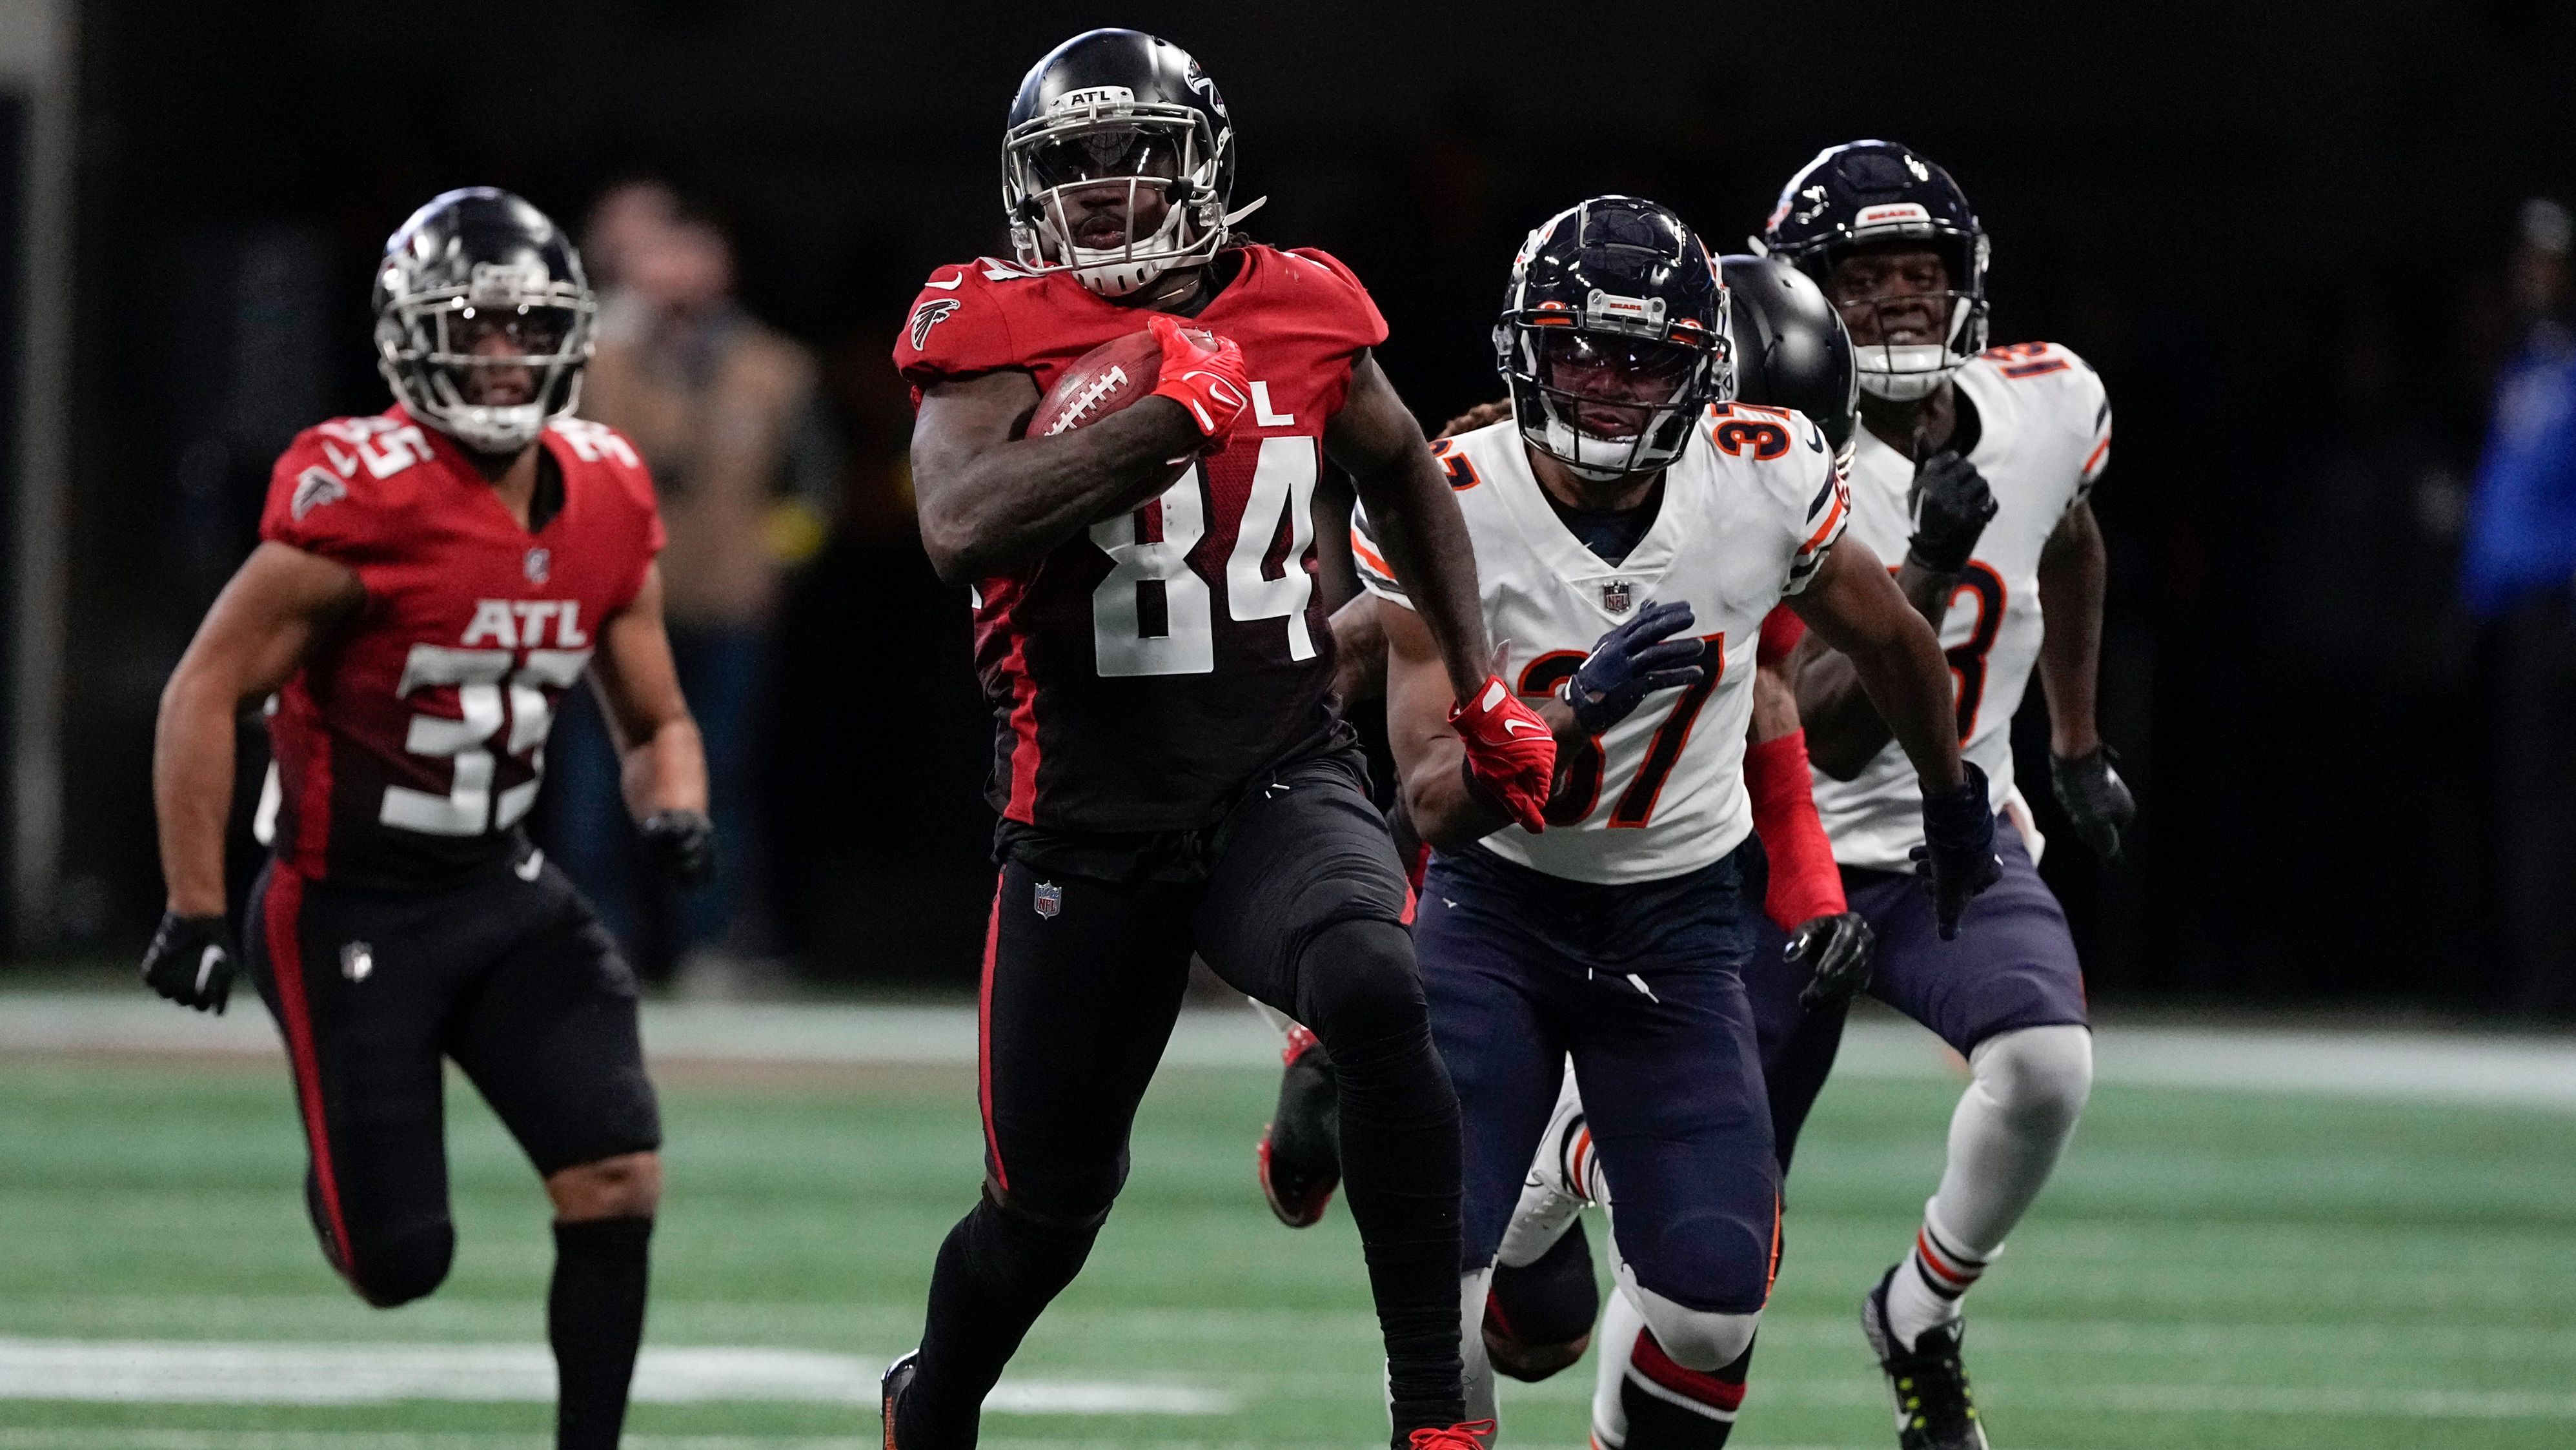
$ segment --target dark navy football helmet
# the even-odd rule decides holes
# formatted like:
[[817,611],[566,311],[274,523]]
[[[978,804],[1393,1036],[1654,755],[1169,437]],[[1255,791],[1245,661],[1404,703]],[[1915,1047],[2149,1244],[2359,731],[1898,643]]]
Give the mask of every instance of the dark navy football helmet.
[[1712,255],[1692,230],[1667,208],[1638,198],[1606,195],[1564,210],[1531,232],[1515,260],[1504,304],[1492,337],[1523,438],[1586,479],[1605,481],[1664,468],[1681,454],[1700,411],[1732,394],[1731,324],[1725,286]]
[[[1224,244],[1229,230],[1262,203],[1228,212],[1235,167],[1234,136],[1227,107],[1213,82],[1190,55],[1171,43],[1133,30],[1097,28],[1064,42],[1030,68],[1011,106],[1003,148],[1003,197],[1017,260],[1032,271],[1070,270],[1086,288],[1107,297],[1126,296],[1176,268],[1204,265]],[[1117,246],[1079,246],[1066,202],[1070,194],[1122,187],[1126,190],[1127,235]],[[1169,205],[1158,226],[1144,236],[1136,234],[1136,200],[1150,190]]]
[[1945,332],[1938,343],[1858,345],[1860,387],[1876,396],[1905,401],[1927,395],[1986,347],[1988,311],[1985,289],[1989,242],[1967,199],[1948,173],[1906,146],[1867,139],[1826,149],[1787,183],[1767,224],[1764,241],[1770,253],[1785,257],[1830,291],[1833,264],[1856,248],[1893,240],[1929,246],[1941,255],[1949,275]]
[[1817,283],[1780,258],[1732,255],[1719,259],[1730,302],[1735,358],[1735,398],[1743,402],[1794,409],[1815,422],[1839,457],[1847,461],[1856,422],[1858,376],[1849,334]]
[[[548,215],[511,193],[484,186],[448,191],[421,207],[390,236],[372,288],[379,371],[412,416],[484,454],[513,454],[534,443],[547,423],[574,410],[592,348],[591,323],[597,307],[574,246]],[[528,383],[497,381],[512,373]]]

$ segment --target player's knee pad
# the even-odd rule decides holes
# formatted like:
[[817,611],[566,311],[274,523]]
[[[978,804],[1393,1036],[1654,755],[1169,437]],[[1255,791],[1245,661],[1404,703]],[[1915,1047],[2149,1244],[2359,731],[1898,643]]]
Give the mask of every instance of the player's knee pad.
[[426,1297],[442,1283],[452,1264],[455,1241],[452,1223],[442,1220],[355,1239],[343,1271],[352,1287],[371,1307],[391,1308]]
[[1428,1040],[1428,1015],[1408,933],[1396,923],[1369,918],[1338,920],[1313,934],[1298,953],[1298,1016],[1312,1030],[1340,1069],[1366,1071],[1374,1062]]
[[1999,1035],[1977,1045],[1970,1057],[1977,1090],[1992,1100],[2005,1119],[2021,1130],[2037,1136],[2061,1136],[2071,1132],[2088,1099],[2092,1078],[2091,1032],[2081,1025],[2062,1024],[2023,1029]]
[[1702,1373],[1716,1372],[1731,1365],[1749,1351],[1761,1318],[1760,1310],[1738,1313],[1693,1309],[1633,1283],[1621,1289],[1632,1297],[1662,1353],[1683,1368]]

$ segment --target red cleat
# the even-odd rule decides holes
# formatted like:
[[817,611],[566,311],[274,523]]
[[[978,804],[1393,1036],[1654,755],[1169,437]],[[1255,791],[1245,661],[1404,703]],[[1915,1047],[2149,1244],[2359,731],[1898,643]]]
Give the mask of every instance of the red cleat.
[[1485,1450],[1497,1427],[1495,1420],[1487,1419],[1461,1423],[1447,1428],[1423,1428],[1412,1431],[1409,1438],[1410,1450]]
[[1292,1228],[1310,1227],[1322,1218],[1339,1180],[1337,1087],[1329,1057],[1311,1032],[1302,1026],[1291,1026],[1283,1053],[1284,1071],[1274,1120],[1266,1129],[1258,1147],[1259,1179],[1266,1201],[1282,1223]]

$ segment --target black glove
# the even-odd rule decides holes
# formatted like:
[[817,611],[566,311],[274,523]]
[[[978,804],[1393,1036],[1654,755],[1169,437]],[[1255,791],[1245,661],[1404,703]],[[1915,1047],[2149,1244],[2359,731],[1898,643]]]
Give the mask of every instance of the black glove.
[[648,851],[659,868],[675,882],[691,886],[705,883],[714,873],[714,826],[703,812],[680,810],[655,812],[639,824]]
[[1914,531],[1908,545],[1907,561],[1935,574],[1957,574],[1966,566],[1984,528],[1999,509],[1989,486],[1977,469],[1955,450],[1943,450],[1922,461],[1917,467],[1908,496]]
[[1706,645],[1697,637],[1675,640],[1668,637],[1693,626],[1694,616],[1688,603],[1648,604],[1636,616],[1602,635],[1589,656],[1562,689],[1561,697],[1571,707],[1578,727],[1598,735],[1632,714],[1648,693],[1696,683],[1705,675],[1699,663]]
[[224,1012],[239,956],[225,916],[183,916],[166,911],[142,962],[141,977],[160,996],[200,1011]]
[[2086,755],[2071,759],[2052,755],[2051,771],[2053,794],[2070,818],[2077,833],[2105,863],[2117,860],[2123,837],[2138,811],[2134,796],[2116,770],[2116,755],[2105,745]]
[[1938,935],[1944,941],[1955,939],[1960,918],[1968,901],[2001,878],[2001,864],[1995,848],[1995,818],[1990,804],[1988,779],[1974,762],[1962,762],[1966,779],[1955,790],[1925,794],[1923,809],[1926,843],[1911,850],[1916,872],[1934,897]]
[[1792,933],[1784,952],[1785,961],[1810,968],[1811,977],[1799,996],[1803,1010],[1838,1009],[1870,984],[1874,955],[1874,933],[1857,912],[1814,917]]

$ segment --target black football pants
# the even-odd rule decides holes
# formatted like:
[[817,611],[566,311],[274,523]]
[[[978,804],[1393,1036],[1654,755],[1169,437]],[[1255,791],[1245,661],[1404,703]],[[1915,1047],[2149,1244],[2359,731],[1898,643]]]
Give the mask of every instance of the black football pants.
[[1126,1177],[1131,1123],[1176,1019],[1193,949],[1229,984],[1309,1025],[1338,1066],[1344,1177],[1387,1344],[1397,1444],[1415,1427],[1451,1425],[1461,1416],[1457,1324],[1460,1158],[1456,1096],[1431,1043],[1421,986],[1405,928],[1408,889],[1355,750],[1333,749],[1281,763],[1249,790],[1212,837],[1203,880],[1157,880],[1147,871],[1119,880],[1043,867],[1017,851],[1000,872],[983,969],[979,1088],[986,1149],[985,1199],[950,1235],[935,1270],[919,1375],[898,1427],[900,1450],[945,1450],[974,1444],[980,1404],[1039,1311],[1076,1274]]
[[252,889],[244,958],[284,1037],[310,1153],[306,1200],[325,1254],[364,1299],[386,1307],[425,1296],[444,1279],[453,1251],[443,1127],[442,1057],[457,1061],[542,1175],[660,1145],[659,1110],[641,1058],[635,977],[566,876],[523,845],[460,882],[430,890],[397,891],[310,880],[272,861]]

